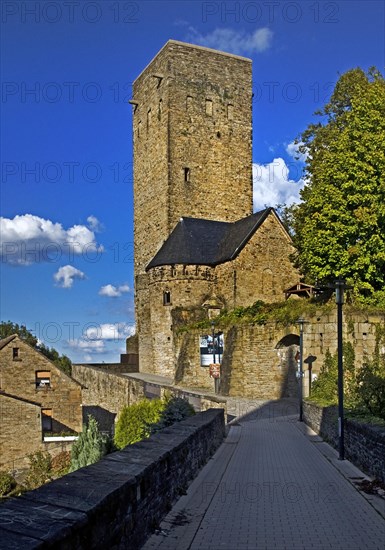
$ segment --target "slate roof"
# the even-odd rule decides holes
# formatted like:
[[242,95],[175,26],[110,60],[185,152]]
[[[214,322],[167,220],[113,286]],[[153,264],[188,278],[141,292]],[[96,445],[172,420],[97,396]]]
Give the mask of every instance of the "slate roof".
[[16,337],[17,337],[17,334],[14,334],[12,335],[0,340],[0,350],[2,349],[10,342]]
[[168,238],[148,265],[146,271],[157,266],[178,264],[203,265],[214,266],[234,259],[271,212],[275,212],[273,208],[268,208],[232,223],[185,217],[180,220]]

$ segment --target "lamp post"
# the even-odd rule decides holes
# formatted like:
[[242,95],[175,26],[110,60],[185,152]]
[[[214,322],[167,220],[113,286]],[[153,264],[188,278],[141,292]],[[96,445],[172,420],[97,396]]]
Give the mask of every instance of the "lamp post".
[[343,323],[342,307],[344,302],[344,290],[347,288],[344,280],[339,279],[335,281],[335,299],[337,306],[337,338],[338,360],[338,425],[339,447],[339,460],[344,460],[344,403],[343,380],[343,335],[342,331]]
[[303,338],[304,324],[308,322],[304,319],[300,318],[296,323],[300,325],[300,343],[299,366],[298,376],[299,382],[299,421],[302,422],[303,420],[303,362]]

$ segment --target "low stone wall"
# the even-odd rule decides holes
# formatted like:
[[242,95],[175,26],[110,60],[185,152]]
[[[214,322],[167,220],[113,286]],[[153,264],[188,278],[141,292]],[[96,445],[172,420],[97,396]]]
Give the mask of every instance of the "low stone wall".
[[225,430],[223,410],[211,409],[187,419],[161,431],[150,438],[109,455],[94,465],[88,466],[17,498],[11,499],[0,506],[0,538],[3,550],[17,548],[51,548],[56,550],[121,549],[137,550],[158,525],[180,495],[184,493],[190,482],[219,446],[224,438]]
[[135,403],[144,398],[161,398],[166,393],[186,399],[194,408],[197,413],[210,408],[222,408],[226,410],[226,400],[220,397],[207,396],[198,392],[191,392],[169,385],[164,385],[153,382],[148,382],[139,378],[131,377],[127,374],[116,373],[93,366],[77,364],[73,366],[72,377],[83,385],[83,421],[87,422],[87,415],[90,414],[96,418],[102,431],[113,433],[116,419],[123,407]]
[[[345,453],[346,458],[350,460],[367,474],[380,480],[385,483],[385,428],[363,424],[351,419],[346,419],[344,435]],[[336,406],[330,407],[321,407],[313,403],[308,402],[304,402],[303,409],[305,423],[308,425],[324,439],[336,448],[338,448],[338,411]]]

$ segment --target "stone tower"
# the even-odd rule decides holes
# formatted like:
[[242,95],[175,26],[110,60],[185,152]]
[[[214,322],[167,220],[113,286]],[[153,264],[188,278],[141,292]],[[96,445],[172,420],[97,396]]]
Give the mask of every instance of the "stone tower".
[[252,213],[252,91],[251,60],[214,50],[170,40],[136,79],[133,86],[134,122],[134,224],[135,276],[142,274],[150,261],[170,234],[181,217],[185,216],[223,221],[234,221]]
[[[153,298],[150,291],[151,281],[146,268],[183,216],[225,222],[233,222],[252,214],[252,87],[251,60],[242,57],[176,41],[170,40],[136,79],[133,86],[134,182],[134,248],[135,302],[137,329],[139,336],[139,358],[141,371],[151,371],[156,360],[154,349],[160,348],[154,339],[161,325],[165,339],[166,329],[170,331],[170,320],[164,320],[156,328],[151,302]],[[166,346],[172,346],[172,338],[167,336]]]

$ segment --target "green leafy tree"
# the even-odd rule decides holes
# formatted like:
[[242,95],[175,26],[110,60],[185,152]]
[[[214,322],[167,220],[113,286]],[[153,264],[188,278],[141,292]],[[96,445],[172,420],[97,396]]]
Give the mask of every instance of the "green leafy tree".
[[151,426],[160,420],[161,414],[165,407],[165,402],[159,399],[144,400],[123,408],[117,422],[115,431],[114,442],[117,448],[121,449],[128,445],[142,440],[150,436],[151,432]]
[[287,217],[294,232],[294,243],[298,251],[296,262],[301,271],[310,282],[318,280],[329,281],[341,276],[353,284],[356,295],[364,300],[385,303],[385,79],[374,67],[367,73],[357,68],[347,72],[339,78],[329,103],[320,111],[316,113],[322,120],[310,125],[302,135],[300,151],[307,152],[306,183],[301,193],[302,202],[289,210]]
[[23,325],[16,324],[10,321],[4,322],[6,321],[0,321],[0,339],[3,339],[14,334],[18,334],[20,338],[27,342],[27,343],[33,347],[36,347],[38,342],[37,338]]
[[98,424],[95,418],[90,415],[88,417],[88,424],[83,426],[83,430],[76,441],[74,443],[71,450],[71,463],[70,470],[71,472],[97,462],[106,454],[111,451],[111,444],[108,437],[100,433]]
[[18,334],[20,338],[40,352],[49,359],[66,374],[70,376],[72,371],[72,363],[68,357],[64,355],[60,355],[58,351],[53,348],[49,348],[42,343],[38,343],[38,339],[24,326],[10,321],[5,322],[3,320],[0,324],[0,340],[14,334]]

